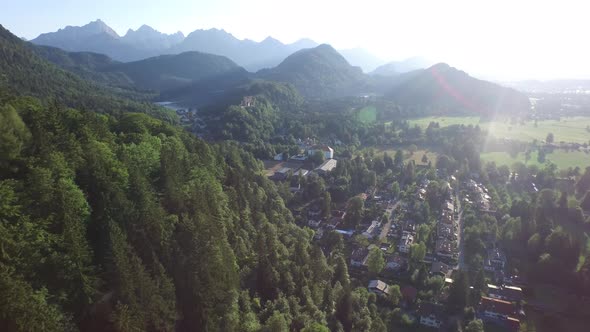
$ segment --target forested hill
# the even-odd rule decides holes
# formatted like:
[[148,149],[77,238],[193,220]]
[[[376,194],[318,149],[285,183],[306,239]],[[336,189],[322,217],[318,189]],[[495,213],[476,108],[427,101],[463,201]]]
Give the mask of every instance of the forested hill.
[[412,73],[411,77],[397,85],[388,93],[388,97],[402,105],[421,105],[436,109],[441,113],[456,112],[463,112],[488,116],[498,113],[508,113],[513,114],[527,112],[530,108],[529,100],[525,95],[511,88],[506,88],[490,82],[476,79],[463,72],[444,63],[440,63],[420,72]]
[[119,72],[106,71],[106,69],[118,63],[105,55],[91,52],[67,52],[58,48],[47,46],[39,46],[37,45],[32,48],[35,53],[44,59],[67,71],[74,73],[82,78],[96,82],[105,85],[131,89],[135,88],[134,83],[128,76],[123,73]]
[[228,75],[246,75],[247,71],[240,67],[228,58],[222,56],[192,51],[194,52],[187,52],[176,55],[164,55],[133,62],[116,64],[105,68],[105,71],[117,72],[121,72],[130,77],[137,87],[144,89],[150,89],[160,91],[168,90],[184,86],[195,81],[204,80],[209,80]]
[[150,113],[172,120],[176,116],[145,101],[144,96],[139,96],[135,101],[123,97],[136,97],[126,91],[119,91],[102,86],[86,80],[71,72],[62,69],[40,57],[34,50],[35,46],[23,41],[9,32],[0,25],[0,89],[12,95],[31,96],[40,98],[46,101],[51,100],[73,107],[94,109],[95,111],[112,113],[130,111],[137,111]]
[[[0,254],[0,331],[302,331],[352,330],[354,321],[360,324],[356,329],[385,326],[375,306],[376,297],[363,289],[353,291],[350,285],[341,237],[335,237],[331,256],[326,259],[320,247],[312,243],[313,232],[296,226],[275,185],[263,175],[261,163],[235,143],[210,145],[179,128],[145,114],[114,111],[98,97],[93,104],[86,102],[83,110],[69,107],[77,104],[71,98],[82,97],[92,85],[41,60],[20,42],[2,30],[2,64],[3,82],[0,89]],[[363,313],[362,319],[353,315],[353,306]],[[22,95],[34,95],[45,99],[40,100]]]
[[293,84],[299,91],[303,95],[308,98],[325,98],[343,96],[358,93],[366,86],[366,78],[359,67],[353,67],[333,48],[329,45],[323,44],[314,48],[301,50],[289,56],[275,68],[261,70],[256,75],[260,78]]

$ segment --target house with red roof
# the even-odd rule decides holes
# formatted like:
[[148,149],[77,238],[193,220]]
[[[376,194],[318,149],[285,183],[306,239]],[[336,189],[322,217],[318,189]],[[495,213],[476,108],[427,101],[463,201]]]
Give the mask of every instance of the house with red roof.
[[478,314],[482,319],[496,323],[510,329],[512,331],[518,331],[520,324],[519,319],[515,318],[516,312],[516,308],[514,304],[510,302],[494,298],[484,296],[482,297],[478,306]]

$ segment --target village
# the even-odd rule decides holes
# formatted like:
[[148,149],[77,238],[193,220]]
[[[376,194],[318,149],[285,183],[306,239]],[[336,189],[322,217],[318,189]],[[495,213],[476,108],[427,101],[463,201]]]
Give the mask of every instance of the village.
[[[345,203],[331,204],[328,212],[320,200],[313,200],[293,209],[293,214],[297,216],[302,224],[314,230],[314,239],[324,248],[329,248],[323,243],[335,233],[343,239],[349,256],[348,264],[350,277],[379,297],[387,298],[397,291],[400,296],[398,305],[413,329],[447,331],[455,317],[445,308],[448,303],[455,275],[460,271],[467,272],[471,268],[465,259],[465,250],[462,215],[465,208],[469,207],[476,211],[478,216],[494,215],[495,211],[486,188],[475,178],[461,182],[453,176],[434,170],[434,179],[429,179],[426,170],[418,173],[415,183],[405,183],[399,193],[391,192],[392,183],[385,183],[367,187],[363,192],[347,199]],[[486,255],[483,262],[486,280],[491,281],[484,285],[478,304],[473,308],[476,317],[505,331],[519,331],[520,321],[525,315],[522,305],[523,298],[522,281],[518,276],[511,276],[506,270],[506,256],[493,237],[485,240]],[[310,140],[299,140],[300,153],[289,157],[279,153],[272,161],[267,162],[267,176],[278,183],[288,182],[290,191],[295,195],[302,192],[301,179],[311,176],[328,177],[338,164],[332,147]],[[420,203],[428,199],[431,181],[444,184],[441,208],[430,213],[435,216],[435,223],[429,225],[427,220],[418,220]],[[347,214],[351,211],[352,198],[362,201],[362,209],[375,218],[369,219],[365,218],[354,228],[347,222]],[[420,278],[439,283],[441,287],[426,289],[416,281]],[[331,253],[325,250],[326,257]],[[424,234],[430,228],[429,235]]]

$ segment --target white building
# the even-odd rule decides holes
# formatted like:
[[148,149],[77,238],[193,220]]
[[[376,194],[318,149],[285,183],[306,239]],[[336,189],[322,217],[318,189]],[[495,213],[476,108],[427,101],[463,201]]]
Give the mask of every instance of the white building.
[[319,228],[320,224],[321,226],[322,221],[321,219],[313,220],[315,219],[312,219],[308,220],[308,226],[310,226],[312,228]]
[[380,224],[377,220],[373,220],[371,224],[367,229],[366,231],[362,233],[362,235],[369,239],[371,239],[376,236],[376,231],[378,227]]
[[372,280],[369,282],[368,289],[369,291],[379,295],[388,295],[389,293],[389,285],[384,282],[380,280]]
[[411,233],[403,231],[401,239],[398,248],[400,252],[405,253],[409,253],[410,249],[410,247],[414,242],[414,237]]
[[324,156],[325,159],[333,159],[334,154],[334,150],[330,147],[326,145],[323,145],[319,146],[314,146],[311,148],[307,150],[308,157],[309,156],[313,156],[317,151],[321,151]]

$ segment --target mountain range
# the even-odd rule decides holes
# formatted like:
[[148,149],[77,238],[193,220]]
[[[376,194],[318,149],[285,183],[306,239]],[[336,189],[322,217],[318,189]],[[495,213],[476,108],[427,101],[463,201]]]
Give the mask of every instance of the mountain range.
[[[194,30],[185,37],[183,33],[165,34],[158,31],[147,25],[143,25],[136,30],[129,29],[124,36],[120,36],[102,20],[98,19],[83,26],[68,26],[55,32],[43,33],[30,42],[39,45],[56,47],[71,52],[93,52],[107,55],[116,61],[127,62],[140,60],[159,55],[170,54],[177,54],[189,51],[195,51],[220,55],[227,57],[249,71],[256,71],[261,69],[274,67],[291,54],[301,49],[312,48],[319,45],[315,41],[308,39],[302,39],[290,44],[285,44],[269,36],[261,42],[257,42],[247,39],[241,40],[221,29]],[[379,58],[362,48],[353,48],[339,51],[350,64],[361,67],[365,72],[371,72],[386,61]]]
[[[388,65],[391,70],[387,73],[384,68],[377,69],[370,75],[363,73],[360,67],[351,65],[337,50],[326,44],[298,50],[289,55],[276,66],[254,72],[249,72],[229,57],[202,52],[188,51],[175,55],[163,55],[132,62],[122,62],[114,60],[105,55],[87,52],[70,52],[50,47],[34,45],[12,36],[7,38],[18,48],[23,50],[35,62],[25,66],[33,68],[38,65],[48,69],[40,80],[47,80],[49,91],[60,84],[50,76],[73,75],[81,80],[80,86],[89,91],[94,83],[109,88],[121,88],[131,91],[151,90],[160,100],[187,101],[201,106],[222,100],[224,95],[254,80],[271,81],[291,84],[306,100],[327,99],[371,93],[376,93],[401,105],[411,105],[451,112],[465,112],[486,114],[500,112],[519,112],[528,110],[528,100],[525,95],[514,90],[474,78],[463,72],[445,64],[437,64],[427,69],[407,70],[417,67],[422,59],[415,59],[402,63],[393,63]],[[183,44],[188,41],[198,44],[207,42],[207,33],[201,31],[192,33],[183,40]],[[227,40],[218,44],[210,43],[209,50],[214,51],[231,42],[233,37],[220,29],[213,32]],[[99,22],[97,27],[87,30],[97,32],[104,36],[115,36],[114,32]],[[281,43],[269,38],[260,44],[270,48]],[[71,39],[83,38],[81,33],[73,33],[67,29]],[[314,42],[302,40],[298,45],[302,47]],[[17,88],[20,82],[8,82]],[[239,52],[241,43],[233,46]],[[31,76],[42,75],[38,72],[32,72]],[[138,30],[150,33],[146,27]],[[8,47],[4,50],[10,53],[12,48]],[[5,58],[11,58],[9,53]]]
[[185,36],[180,32],[173,34],[164,34],[144,24],[135,31],[130,29],[124,36],[120,36],[104,22],[99,19],[80,27],[68,26],[55,32],[45,33],[32,40],[34,44],[60,48],[67,51],[84,52],[94,52],[107,55],[115,60],[125,62],[140,60],[159,55],[170,54],[177,54],[189,51],[197,51],[225,56],[249,70],[254,71],[263,68],[275,66],[287,56],[300,49],[314,47],[318,44],[308,39],[303,39],[291,44],[284,44],[277,40],[269,37],[259,43],[248,39],[242,40],[238,39],[226,31],[218,29],[196,30]]
[[[16,96],[30,96],[46,100],[50,100],[70,107],[85,108],[93,108],[99,112],[113,113],[120,112],[146,112],[157,116],[170,118],[171,114],[149,102],[153,95],[137,91],[133,83],[123,74],[113,72],[103,73],[100,68],[114,64],[113,60],[104,55],[89,53],[70,53],[54,48],[40,48],[17,37],[0,25],[0,100],[5,93]],[[127,85],[125,90],[115,86],[125,80]]]

